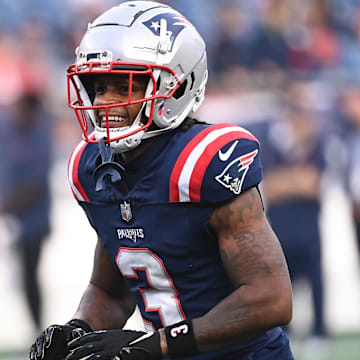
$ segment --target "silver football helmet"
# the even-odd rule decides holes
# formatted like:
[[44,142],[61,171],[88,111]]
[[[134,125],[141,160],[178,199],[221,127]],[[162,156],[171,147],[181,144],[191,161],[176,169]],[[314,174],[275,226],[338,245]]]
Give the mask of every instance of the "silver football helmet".
[[[114,153],[131,150],[138,146],[142,139],[153,137],[178,127],[190,113],[195,112],[204,100],[205,88],[208,76],[205,43],[195,27],[181,14],[167,5],[150,1],[128,1],[109,9],[88,25],[88,29],[76,51],[76,62],[68,68],[67,72],[69,105],[75,112],[87,142],[97,142],[101,138],[110,145]],[[91,81],[94,74],[127,74],[129,78],[128,101],[101,106],[93,106],[93,85]],[[131,105],[142,102],[142,107],[133,123],[125,127],[109,127],[109,115],[114,107]],[[143,99],[132,100],[131,91],[132,79],[138,75],[146,75],[149,79]],[[94,113],[100,109],[106,116],[106,121],[98,122]],[[95,131],[95,139],[89,136],[88,121],[92,124]]]

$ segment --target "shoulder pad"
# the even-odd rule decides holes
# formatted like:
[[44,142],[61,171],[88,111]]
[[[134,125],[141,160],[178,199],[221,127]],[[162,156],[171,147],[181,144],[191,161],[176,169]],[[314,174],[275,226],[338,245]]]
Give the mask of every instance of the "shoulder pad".
[[218,124],[209,127],[197,134],[184,148],[176,162],[170,178],[170,191],[169,202],[204,202],[219,203],[229,200],[243,191],[258,184],[262,178],[262,174],[260,158],[260,143],[248,130],[233,124]]

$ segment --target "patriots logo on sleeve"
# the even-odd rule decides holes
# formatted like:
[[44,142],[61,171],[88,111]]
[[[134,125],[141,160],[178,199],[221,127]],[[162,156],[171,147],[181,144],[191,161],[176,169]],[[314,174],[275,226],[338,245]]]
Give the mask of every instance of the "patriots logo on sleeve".
[[171,51],[175,40],[182,30],[186,27],[192,24],[184,17],[178,14],[170,13],[162,13],[164,14],[159,14],[142,23],[155,35],[160,37],[160,25],[161,19],[165,19],[167,23],[167,35],[170,39],[171,43]]
[[219,183],[237,195],[241,192],[243,182],[250,165],[253,161],[259,150],[255,150],[247,154],[241,156],[235,159],[227,165],[223,171],[218,175],[215,178]]

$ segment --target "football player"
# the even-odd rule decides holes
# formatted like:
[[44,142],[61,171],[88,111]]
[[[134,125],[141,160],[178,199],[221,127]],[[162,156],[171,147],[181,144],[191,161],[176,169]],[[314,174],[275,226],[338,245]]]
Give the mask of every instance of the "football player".
[[[287,335],[279,327],[290,322],[292,311],[292,293],[287,267],[279,242],[266,220],[258,186],[262,178],[259,141],[246,129],[227,123],[212,125],[202,123],[190,117],[202,103],[208,75],[204,41],[191,23],[171,7],[151,1],[129,1],[109,9],[90,24],[76,52],[76,62],[68,68],[69,105],[74,110],[83,132],[83,140],[75,147],[69,162],[69,179],[74,196],[85,212],[98,237],[91,280],[72,319],[66,325],[50,325],[36,340],[30,351],[30,359],[92,359],[153,360],[169,358],[204,359],[264,359],[293,360]],[[145,331],[122,329],[137,305],[143,318]]]

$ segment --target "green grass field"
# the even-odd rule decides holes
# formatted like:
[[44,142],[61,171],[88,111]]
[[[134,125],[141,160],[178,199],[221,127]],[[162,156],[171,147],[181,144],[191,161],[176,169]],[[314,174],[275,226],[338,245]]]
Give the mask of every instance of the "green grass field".
[[333,337],[322,351],[319,349],[314,348],[312,349],[300,343],[294,343],[293,348],[296,360],[360,360],[360,334],[349,334]]
[[[318,351],[315,347],[313,352],[307,347],[305,348],[302,343],[294,343],[293,348],[295,355],[295,360],[360,360],[360,334],[351,334],[334,337],[323,352]],[[28,360],[28,351],[23,351],[15,352],[0,350],[0,360]]]

